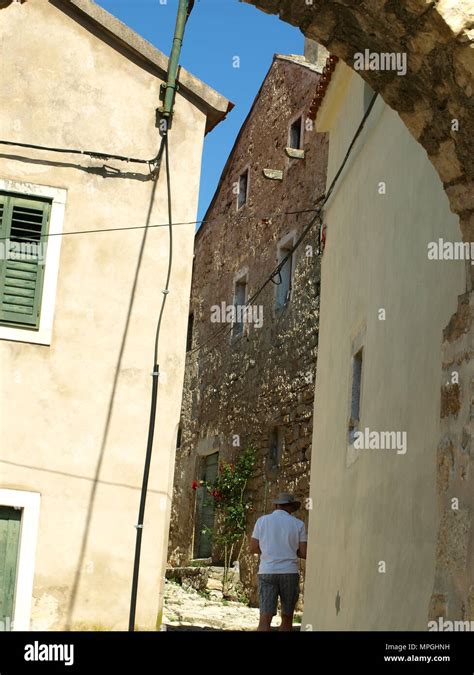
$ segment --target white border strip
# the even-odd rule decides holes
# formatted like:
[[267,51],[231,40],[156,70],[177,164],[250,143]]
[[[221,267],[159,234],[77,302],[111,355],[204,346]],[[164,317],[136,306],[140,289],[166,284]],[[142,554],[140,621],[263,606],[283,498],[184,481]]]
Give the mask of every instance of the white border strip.
[[8,489],[0,489],[0,505],[22,508],[19,554],[14,605],[13,631],[29,631],[30,625],[37,539],[39,524],[40,502],[40,493]]
[[45,270],[43,286],[40,323],[38,331],[30,328],[17,328],[6,326],[0,326],[0,339],[46,345],[51,345],[57,287],[62,237],[64,218],[67,190],[58,188],[8,180],[0,179],[0,190],[31,197],[44,197],[52,200],[49,230],[50,237],[48,237],[45,265]]

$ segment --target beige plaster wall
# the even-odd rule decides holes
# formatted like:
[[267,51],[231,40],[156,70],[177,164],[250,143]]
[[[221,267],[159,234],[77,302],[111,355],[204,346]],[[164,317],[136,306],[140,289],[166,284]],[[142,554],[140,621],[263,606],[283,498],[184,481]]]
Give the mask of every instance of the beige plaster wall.
[[[125,629],[127,625],[137,516],[147,435],[155,327],[165,282],[169,248],[167,227],[110,233],[63,236],[52,341],[50,346],[0,340],[0,487],[42,493],[33,596],[32,627],[47,629],[78,628]],[[155,156],[160,140],[155,124],[161,80],[43,0],[29,0],[0,11],[2,38],[0,45],[0,138],[60,147],[87,149],[147,158]],[[176,436],[180,408],[195,225],[175,226],[173,270],[160,340],[159,359],[161,370],[156,436],[144,533],[137,620],[139,627],[154,629],[159,611],[166,553]],[[149,180],[148,166],[109,161],[110,175],[103,176],[103,161],[0,146],[0,179],[67,189],[65,232],[167,223],[166,183],[164,169],[157,183]],[[182,96],[178,96],[170,146],[174,221],[194,221],[196,216],[205,115]]]
[[[440,432],[440,368],[442,331],[456,307],[456,296],[465,290],[465,263],[427,260],[427,244],[441,237],[451,241],[460,240],[459,220],[452,214],[441,183],[424,150],[413,140],[396,113],[379,100],[326,209],[327,243],[322,262],[322,294],[310,495],[314,503],[309,517],[309,547],[306,578],[303,628],[314,630],[426,630],[429,603],[434,577],[438,512],[436,498],[436,453]],[[347,72],[348,83],[336,78],[327,92],[328,100],[318,116],[320,132],[330,129],[328,183],[332,180],[363,113],[363,81],[356,74]],[[348,445],[352,353],[357,342],[364,346],[360,429],[407,432],[407,453],[398,455],[396,450],[368,449],[355,452]],[[338,106],[333,105],[337,81],[345,92]],[[386,183],[386,195],[379,194],[379,182]],[[379,562],[385,561],[386,573],[379,573]],[[379,320],[379,309],[386,311],[386,320]]]

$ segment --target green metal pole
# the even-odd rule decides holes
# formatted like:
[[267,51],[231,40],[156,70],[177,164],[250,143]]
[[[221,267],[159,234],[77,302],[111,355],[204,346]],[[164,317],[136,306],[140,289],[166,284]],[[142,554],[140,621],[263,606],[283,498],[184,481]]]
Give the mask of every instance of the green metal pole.
[[173,42],[171,54],[169,59],[167,79],[166,84],[162,85],[164,92],[164,104],[159,110],[161,117],[168,119],[173,115],[173,108],[177,86],[177,77],[184,33],[188,16],[189,0],[179,0],[179,4]]
[[[136,538],[129,619],[129,632],[135,632],[135,625],[142,538],[149,476],[152,454],[157,407],[159,367],[157,362],[158,346],[158,340],[164,306],[163,302],[158,322],[155,343],[152,395],[144,473],[143,478]],[[166,163],[168,186],[168,201],[170,238],[172,230],[171,200],[167,135],[170,120],[172,116],[176,87],[176,82],[185,26],[189,13],[189,6],[193,7],[193,0],[180,0],[171,56],[169,60],[167,80],[166,84],[161,86],[165,89],[164,107],[159,109],[160,115],[167,120],[162,142],[166,153]],[[170,250],[170,261],[168,272],[167,287],[171,271],[171,247]]]

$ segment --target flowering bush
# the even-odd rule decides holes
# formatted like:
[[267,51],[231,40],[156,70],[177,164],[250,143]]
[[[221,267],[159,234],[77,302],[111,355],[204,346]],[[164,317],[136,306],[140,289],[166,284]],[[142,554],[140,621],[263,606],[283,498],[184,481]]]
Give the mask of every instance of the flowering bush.
[[240,452],[236,462],[220,461],[217,479],[213,485],[207,485],[208,494],[214,501],[215,508],[219,515],[219,525],[214,536],[215,543],[224,549],[224,586],[223,591],[225,596],[228,589],[228,572],[233,562],[239,560],[243,546],[247,523],[247,514],[253,511],[252,504],[245,494],[248,481],[252,474],[256,460],[256,452],[254,448],[248,447]]

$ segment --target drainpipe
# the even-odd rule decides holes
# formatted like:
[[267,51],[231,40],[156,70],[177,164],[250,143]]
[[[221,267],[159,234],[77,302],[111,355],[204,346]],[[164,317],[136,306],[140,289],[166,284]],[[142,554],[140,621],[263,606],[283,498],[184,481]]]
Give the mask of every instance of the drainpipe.
[[173,112],[175,96],[178,87],[177,82],[177,78],[185,28],[188,19],[194,5],[194,0],[179,0],[179,4],[172,49],[168,65],[167,82],[161,85],[163,101],[163,106],[158,109],[159,117],[167,119],[169,128]]

